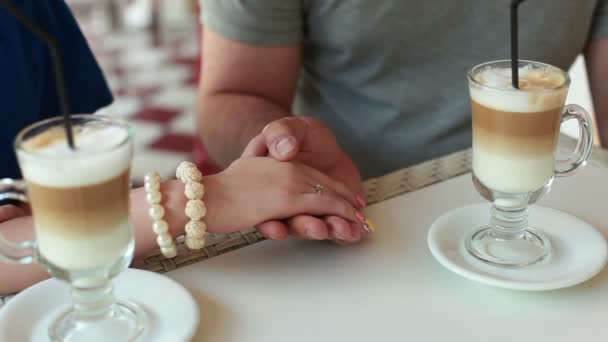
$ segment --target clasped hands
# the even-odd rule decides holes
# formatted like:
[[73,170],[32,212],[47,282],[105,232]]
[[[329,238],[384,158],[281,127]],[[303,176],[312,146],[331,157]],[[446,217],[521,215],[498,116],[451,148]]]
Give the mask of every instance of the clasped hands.
[[[272,122],[266,126],[262,132],[252,139],[243,152],[242,158],[259,157],[266,156],[282,162],[288,162],[293,164],[297,167],[312,168],[329,177],[332,181],[332,187],[327,190],[346,188],[340,195],[345,196],[352,196],[356,198],[346,198],[347,202],[354,203],[359,211],[366,206],[362,196],[362,183],[360,174],[352,161],[340,148],[333,133],[322,123],[314,118],[306,117],[287,117]],[[316,216],[299,214],[286,219],[266,221],[256,226],[257,230],[267,238],[279,240],[284,239],[289,235],[311,240],[322,240],[329,239],[341,244],[346,244],[359,241],[367,233],[361,222],[355,222],[339,216],[331,215],[322,215]],[[310,184],[311,192],[318,191],[321,197],[328,184]],[[362,219],[361,213],[357,212],[357,217]]]
[[[207,190],[206,200],[209,214],[215,218],[208,231],[216,233],[228,233],[254,225],[268,239],[284,239],[289,235],[311,240],[333,240],[341,244],[353,243],[361,239],[369,226],[361,211],[365,206],[362,196],[362,184],[360,175],[354,164],[339,147],[333,133],[318,120],[307,117],[287,117],[272,122],[246,146],[242,156],[221,173],[204,179]],[[19,207],[11,205],[0,206],[0,223],[31,214],[28,206]]]

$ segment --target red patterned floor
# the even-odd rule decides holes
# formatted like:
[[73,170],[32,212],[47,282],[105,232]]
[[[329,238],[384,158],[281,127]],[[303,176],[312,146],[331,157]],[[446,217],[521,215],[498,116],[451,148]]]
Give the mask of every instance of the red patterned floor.
[[[175,167],[183,160],[192,160],[195,128],[194,123],[196,87],[198,83],[199,65],[199,51],[198,36],[195,26],[192,31],[177,33],[163,39],[161,44],[155,42],[149,32],[123,33],[106,35],[102,38],[88,37],[91,46],[103,70],[115,96],[114,104],[99,111],[100,114],[123,118],[129,121],[136,130],[134,161],[132,172],[135,183],[141,182],[144,174],[151,170],[156,170],[165,178],[173,177]],[[199,152],[198,157],[204,159],[205,154]]]

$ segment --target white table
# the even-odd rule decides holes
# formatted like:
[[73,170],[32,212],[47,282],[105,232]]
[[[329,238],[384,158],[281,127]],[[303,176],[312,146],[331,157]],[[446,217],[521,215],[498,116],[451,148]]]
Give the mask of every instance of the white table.
[[[569,289],[547,292],[518,292],[488,287],[457,276],[436,263],[427,248],[426,236],[430,223],[441,214],[453,208],[482,201],[473,188],[468,174],[448,181],[371,206],[366,213],[375,221],[378,231],[369,241],[351,247],[341,247],[326,243],[299,241],[279,242],[267,241],[166,273],[190,290],[199,302],[202,321],[196,341],[265,341],[269,342],[300,341],[490,341],[494,342],[531,341],[608,341],[608,274],[606,270],[590,281]],[[608,202],[604,198],[608,190],[608,170],[589,167],[573,177],[556,180],[554,190],[539,204],[564,210],[582,218],[608,235]]]

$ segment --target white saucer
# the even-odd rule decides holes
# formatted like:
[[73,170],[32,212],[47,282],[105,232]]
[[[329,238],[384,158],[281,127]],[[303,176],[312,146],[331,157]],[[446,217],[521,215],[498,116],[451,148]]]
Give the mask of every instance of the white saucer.
[[428,234],[428,244],[431,252],[438,262],[448,269],[466,278],[493,286],[516,290],[538,291],[551,290],[573,286],[592,278],[605,267],[608,257],[608,248],[604,236],[587,223],[572,215],[550,208],[535,206],[530,207],[529,225],[545,233],[552,243],[552,253],[547,260],[535,265],[518,269],[510,269],[491,266],[476,259],[468,253],[464,246],[464,238],[471,230],[489,224],[489,204],[476,204],[453,210],[441,216],[432,224]]
[[[124,298],[140,305],[149,316],[150,328],[142,340],[148,342],[159,341],[190,341],[196,332],[199,322],[199,310],[196,302],[187,290],[178,283],[167,277],[151,272],[132,269],[127,269],[114,280],[115,293],[118,298]],[[36,342],[41,341],[48,342],[47,328],[58,313],[68,307],[70,302],[70,297],[67,284],[54,279],[49,279],[24,290],[8,302],[0,311],[0,341],[29,341]]]

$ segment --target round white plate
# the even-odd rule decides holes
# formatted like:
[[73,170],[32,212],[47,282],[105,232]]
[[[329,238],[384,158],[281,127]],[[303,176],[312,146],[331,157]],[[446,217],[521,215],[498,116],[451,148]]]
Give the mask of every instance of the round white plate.
[[[115,294],[118,298],[124,298],[140,305],[149,316],[150,328],[142,340],[148,342],[159,341],[190,341],[196,332],[199,322],[199,310],[196,302],[187,290],[178,283],[167,277],[151,272],[133,269],[127,269],[114,280]],[[47,329],[51,322],[58,314],[69,306],[70,298],[68,285],[55,279],[49,279],[24,290],[8,302],[0,311],[0,341],[17,341],[48,342]]]
[[434,221],[428,233],[428,244],[431,252],[438,262],[449,270],[466,278],[489,285],[508,289],[534,291],[552,290],[577,285],[595,276],[605,267],[608,257],[608,249],[606,241],[602,234],[589,224],[574,216],[554,209],[536,206],[530,208],[529,224],[546,234],[552,245],[552,253],[548,259],[538,264],[518,269],[495,267],[482,262],[470,255],[464,246],[464,238],[471,230],[489,224],[489,204],[476,204],[449,211]]

